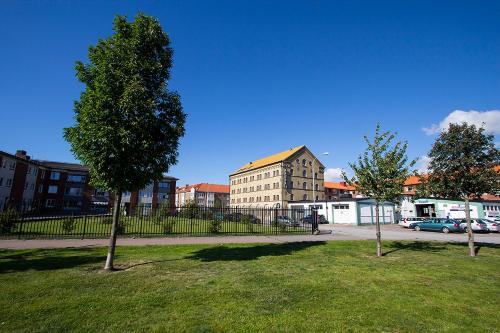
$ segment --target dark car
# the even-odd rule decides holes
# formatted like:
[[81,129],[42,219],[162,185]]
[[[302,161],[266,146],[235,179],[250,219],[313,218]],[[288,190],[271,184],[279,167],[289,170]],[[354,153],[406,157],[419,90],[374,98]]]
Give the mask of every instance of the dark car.
[[[302,224],[303,223],[307,223],[311,224],[313,221],[313,217],[312,215],[308,215],[301,219]],[[327,224],[330,222],[322,215],[318,215],[318,223],[321,224]]]

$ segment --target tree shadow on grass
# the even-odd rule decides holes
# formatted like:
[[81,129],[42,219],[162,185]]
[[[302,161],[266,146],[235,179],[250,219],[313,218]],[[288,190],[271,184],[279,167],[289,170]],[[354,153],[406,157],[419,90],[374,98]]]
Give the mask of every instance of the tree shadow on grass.
[[384,253],[381,255],[385,256],[392,253],[403,250],[415,251],[432,252],[438,252],[446,249],[446,246],[438,243],[428,242],[417,241],[408,243],[403,243],[398,241],[394,241],[389,245],[392,249]]
[[49,270],[54,270],[78,267],[83,265],[94,264],[99,262],[103,263],[106,258],[107,257],[98,255],[89,249],[73,249],[69,251],[51,253],[51,251],[45,250],[31,250],[20,253],[8,254],[8,251],[0,251],[0,273],[20,272],[30,270],[44,271]]
[[[476,242],[474,243],[475,249],[475,254],[477,255],[479,252],[481,248],[493,248],[498,249],[500,248],[500,244],[490,243],[480,242]],[[460,246],[469,247],[468,242],[458,242],[454,243],[449,243],[451,244]]]
[[319,242],[296,242],[258,245],[247,247],[234,247],[220,246],[203,249],[192,253],[193,254],[184,259],[193,259],[205,262],[222,261],[242,261],[253,260],[267,256],[277,256],[286,255],[312,247],[326,244],[326,242],[321,241]]

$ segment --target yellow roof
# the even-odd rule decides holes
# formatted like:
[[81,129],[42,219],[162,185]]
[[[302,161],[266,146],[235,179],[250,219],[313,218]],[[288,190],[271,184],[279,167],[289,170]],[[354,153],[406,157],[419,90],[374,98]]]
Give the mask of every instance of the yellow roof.
[[244,172],[255,169],[265,166],[280,162],[288,158],[306,146],[302,145],[273,155],[248,163],[237,170],[233,174]]

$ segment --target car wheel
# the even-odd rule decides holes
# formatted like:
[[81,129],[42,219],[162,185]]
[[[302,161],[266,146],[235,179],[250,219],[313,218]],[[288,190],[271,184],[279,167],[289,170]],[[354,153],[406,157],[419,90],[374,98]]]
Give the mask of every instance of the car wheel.
[[415,231],[421,231],[421,227],[419,226],[415,226],[414,230],[415,228]]
[[443,233],[449,233],[450,231],[450,229],[446,227],[443,227],[442,230]]

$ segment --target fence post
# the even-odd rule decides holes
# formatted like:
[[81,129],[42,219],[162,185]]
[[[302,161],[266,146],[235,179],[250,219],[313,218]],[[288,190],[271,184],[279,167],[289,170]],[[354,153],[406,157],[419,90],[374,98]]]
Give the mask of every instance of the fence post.
[[319,232],[318,223],[318,213],[317,209],[313,208],[312,213],[312,234],[315,234],[318,230]]
[[84,224],[83,228],[82,235],[81,239],[83,240],[85,236],[86,227],[87,221],[87,214],[85,214],[84,217]]
[[145,211],[146,207],[142,207],[141,217],[140,219],[139,236],[142,236],[143,221],[145,219],[143,218],[146,212]]

